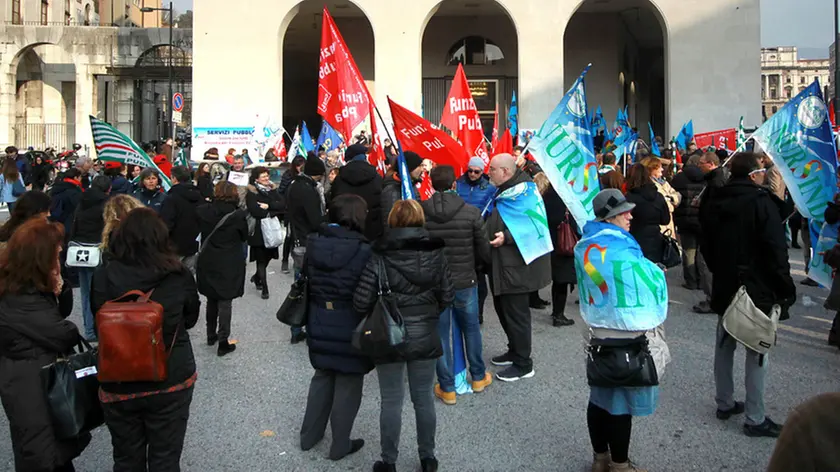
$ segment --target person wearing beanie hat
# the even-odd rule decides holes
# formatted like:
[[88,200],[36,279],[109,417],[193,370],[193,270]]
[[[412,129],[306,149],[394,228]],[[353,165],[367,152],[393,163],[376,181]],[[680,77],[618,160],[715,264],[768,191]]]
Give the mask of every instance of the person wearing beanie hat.
[[304,165],[303,173],[311,177],[322,176],[326,173],[326,167],[323,161],[314,154],[314,152],[309,152],[306,161]]
[[[387,221],[388,216],[395,203],[402,199],[402,194],[400,178],[398,168],[396,161],[385,177],[381,195],[381,202],[382,222],[384,230],[387,231],[388,226]],[[423,169],[421,166],[423,159],[421,156],[411,151],[405,151],[404,155],[407,168],[413,183],[419,182],[422,177]],[[414,199],[420,200],[415,186],[411,185],[412,192]]]
[[374,241],[382,235],[383,229],[383,223],[381,203],[381,196],[383,188],[383,180],[375,167],[367,162],[366,156],[367,148],[359,144],[354,144],[347,148],[345,155],[346,164],[340,168],[338,173],[330,187],[327,200],[331,202],[339,196],[347,194],[356,195],[364,199],[367,204],[368,212],[366,216],[363,233],[368,241]]
[[361,144],[353,144],[346,149],[344,155],[344,159],[346,163],[356,160],[361,160],[366,161],[369,150],[367,147]]

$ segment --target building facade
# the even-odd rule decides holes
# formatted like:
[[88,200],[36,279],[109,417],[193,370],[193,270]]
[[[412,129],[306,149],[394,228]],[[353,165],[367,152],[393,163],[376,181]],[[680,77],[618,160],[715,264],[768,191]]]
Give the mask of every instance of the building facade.
[[818,80],[824,91],[824,97],[831,97],[830,85],[832,81],[830,75],[830,59],[799,59],[796,47],[761,48],[761,65],[762,115],[765,120],[773,116],[782,106],[816,80]]
[[[751,126],[761,121],[761,94],[754,81],[760,70],[759,0],[711,0],[689,3],[684,0],[419,0],[408,2],[385,0],[249,0],[249,8],[231,8],[228,0],[200,0],[195,3],[194,95],[193,124],[197,127],[226,127],[253,126],[256,115],[280,117],[288,130],[304,118],[310,126],[319,121],[316,108],[322,6],[327,5],[387,122],[386,96],[437,123],[457,64],[463,64],[483,119],[491,125],[493,112],[497,106],[503,122],[514,91],[518,100],[520,128],[538,129],[588,62],[593,64],[586,81],[590,109],[600,105],[610,121],[626,104],[632,121],[642,130],[649,121],[659,135],[674,135],[685,121],[692,119],[698,132],[735,126],[742,114]],[[231,37],[231,25],[247,25]]]

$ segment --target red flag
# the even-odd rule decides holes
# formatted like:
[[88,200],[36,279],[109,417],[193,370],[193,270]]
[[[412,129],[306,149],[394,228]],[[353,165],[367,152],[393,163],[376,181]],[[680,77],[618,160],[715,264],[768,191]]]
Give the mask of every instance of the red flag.
[[281,137],[274,146],[274,150],[275,156],[279,161],[286,162],[287,160],[287,152],[285,144],[284,139]]
[[836,118],[835,113],[834,100],[831,100],[829,107],[829,116],[832,128],[836,128]]
[[507,129],[498,144],[493,149],[493,154],[496,155],[504,153],[513,154],[513,142],[511,133]]
[[353,136],[353,130],[366,119],[370,111],[370,95],[352,56],[326,7],[324,7],[323,14],[319,77],[318,112],[330,125],[347,139]]
[[431,180],[430,176],[428,172],[424,172],[422,176],[422,180],[416,184],[416,187],[421,200],[424,201],[430,198],[436,192],[432,186]]
[[374,104],[371,99],[369,112],[370,114],[372,145],[368,157],[369,163],[376,168],[380,175],[384,176],[387,165],[386,159],[381,140],[377,130],[376,115],[374,109]]
[[431,123],[389,99],[389,104],[394,122],[394,128],[397,140],[401,142],[403,150],[409,150],[440,165],[450,165],[455,169],[456,175],[461,175],[467,167],[470,157],[461,145],[460,145],[445,132],[434,128]]
[[682,157],[678,148],[679,147],[675,147],[674,149],[675,153],[675,159],[677,164],[682,164],[683,162]]
[[492,134],[491,147],[493,151],[494,155],[497,154],[496,150],[498,146],[499,142],[499,131],[498,108],[498,104],[496,107],[494,118],[494,125]]
[[727,143],[733,143],[737,142],[737,130],[733,128],[704,133],[696,134],[693,139],[697,147],[701,149],[712,147],[719,149],[728,149]]
[[462,66],[459,63],[444,109],[441,119],[441,123],[451,130],[456,131],[459,141],[471,156],[480,156],[487,166],[489,163],[481,121]]

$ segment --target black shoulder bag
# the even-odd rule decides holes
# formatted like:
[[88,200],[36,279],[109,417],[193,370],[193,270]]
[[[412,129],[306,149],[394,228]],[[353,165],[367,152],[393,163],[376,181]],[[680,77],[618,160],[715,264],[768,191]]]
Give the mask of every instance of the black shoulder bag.
[[588,382],[590,386],[610,388],[627,387],[640,387],[655,386],[659,384],[656,368],[648,346],[648,339],[643,335],[633,339],[604,339],[592,338],[587,349],[587,361],[586,365]]
[[307,323],[308,313],[308,278],[305,271],[306,265],[306,255],[304,254],[300,275],[292,284],[286,298],[276,313],[276,317],[280,322],[293,327],[299,327],[303,326]]
[[380,357],[392,354],[405,342],[406,333],[403,319],[396,302],[392,294],[387,275],[384,259],[379,256],[373,256],[377,258],[376,269],[378,284],[377,300],[372,312],[359,323],[352,334],[352,346],[371,357]]

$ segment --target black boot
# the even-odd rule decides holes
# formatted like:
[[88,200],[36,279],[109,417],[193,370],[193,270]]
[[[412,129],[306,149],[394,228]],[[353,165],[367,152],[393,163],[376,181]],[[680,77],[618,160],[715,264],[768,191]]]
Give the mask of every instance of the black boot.
[[396,472],[396,468],[395,464],[388,464],[382,461],[377,461],[373,467],[373,472]]
[[301,331],[295,334],[292,334],[291,339],[291,344],[297,344],[306,340],[307,336],[307,334],[305,331]]
[[257,290],[261,290],[262,288],[262,284],[260,280],[256,274],[251,277],[250,281],[256,285]]
[[233,352],[236,350],[236,345],[228,343],[228,341],[220,341],[218,346],[217,355],[221,357]]
[[425,459],[421,459],[421,466],[422,472],[438,472],[438,463],[437,459],[433,458],[427,458]]
[[208,334],[207,337],[207,342],[208,346],[211,346],[215,344],[218,340],[218,336],[215,334]]
[[552,315],[552,323],[554,327],[558,327],[571,326],[575,324],[574,320],[566,318],[564,314],[557,315]]
[[265,300],[269,299],[269,292],[267,287],[263,286],[261,289],[261,297],[264,301]]
[[288,260],[286,260],[282,262],[281,268],[281,272],[285,274],[286,274],[290,273]]

